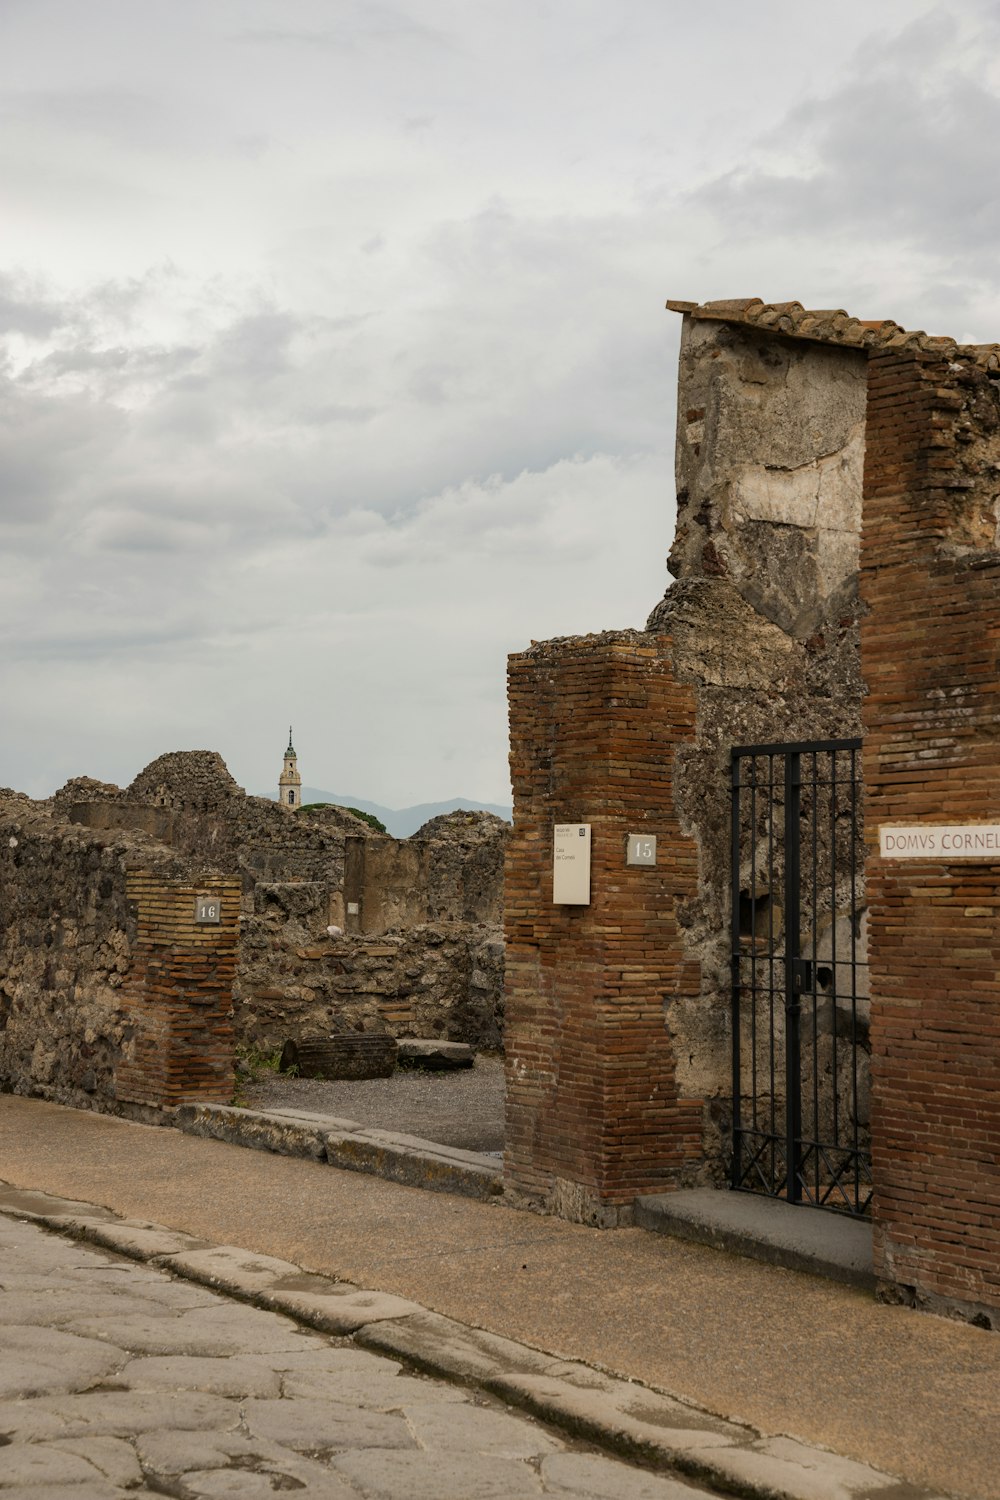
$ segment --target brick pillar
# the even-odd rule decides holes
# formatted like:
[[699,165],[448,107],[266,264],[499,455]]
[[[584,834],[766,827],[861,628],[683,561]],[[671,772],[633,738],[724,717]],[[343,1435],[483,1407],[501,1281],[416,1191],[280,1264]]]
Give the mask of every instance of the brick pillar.
[[[680,831],[672,808],[673,747],[693,737],[694,707],[692,692],[671,677],[667,639],[632,632],[549,642],[510,659],[509,680],[514,826],[506,863],[506,1046],[508,1085],[506,1169],[508,1191],[572,1218],[602,1224],[627,1221],[635,1194],[668,1189],[702,1154],[702,1100],[679,1098],[672,1046],[664,1021],[664,997],[698,989],[699,975],[685,972],[675,917],[675,902],[696,891],[696,848]],[[591,904],[585,907],[552,904],[553,827],[563,822],[592,825]],[[653,868],[625,866],[629,832],[657,836],[657,863]]]
[[[170,1108],[189,1100],[229,1101],[233,1087],[233,1036],[231,1014],[239,932],[240,881],[214,876],[199,885],[169,881],[149,871],[130,870],[126,887],[137,921],[129,982],[122,990],[123,1009],[129,1012],[136,1032],[116,1073],[116,1090],[119,1100]],[[199,896],[214,896],[219,904],[219,923],[196,921],[196,901]]]
[[879,825],[1000,822],[1000,568],[990,504],[1000,425],[996,395],[974,361],[903,351],[871,356],[862,556],[862,673],[868,689],[864,707],[871,971],[872,1109],[877,1274],[916,1302],[953,1303],[996,1323],[1000,1289],[1000,863],[879,858]]

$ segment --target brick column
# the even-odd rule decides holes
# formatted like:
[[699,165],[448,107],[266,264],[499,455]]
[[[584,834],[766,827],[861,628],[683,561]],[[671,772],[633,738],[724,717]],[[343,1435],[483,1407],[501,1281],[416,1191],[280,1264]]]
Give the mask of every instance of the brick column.
[[862,622],[862,673],[868,687],[864,707],[871,971],[872,1117],[877,1272],[916,1303],[953,1304],[996,1323],[1000,1295],[1000,864],[878,858],[879,824],[1000,822],[1000,569],[990,508],[1000,424],[996,395],[975,361],[906,350],[871,355],[861,586],[869,612]]
[[[694,706],[691,690],[672,680],[666,639],[634,632],[549,642],[510,659],[509,686],[515,824],[506,865],[506,1046],[508,1081],[506,1172],[509,1192],[572,1218],[605,1225],[627,1220],[636,1193],[666,1190],[701,1156],[702,1100],[679,1098],[672,1046],[664,1021],[664,999],[681,988],[683,966],[674,902],[695,892],[697,849],[679,830],[671,799],[674,745],[693,736]],[[592,899],[588,907],[552,904],[553,827],[562,822],[592,824]],[[654,868],[625,866],[626,842],[630,831],[657,836],[657,862]],[[699,976],[683,973],[684,982],[697,993]]]
[[[136,1030],[115,1075],[118,1100],[170,1108],[189,1100],[229,1101],[233,1087],[233,1036],[231,1014],[239,932],[240,881],[216,876],[199,885],[170,881],[144,870],[129,871],[126,891],[133,905],[137,924],[129,983],[122,990],[123,1009],[129,1014]],[[196,922],[195,907],[198,896],[213,896],[219,901],[219,924]]]

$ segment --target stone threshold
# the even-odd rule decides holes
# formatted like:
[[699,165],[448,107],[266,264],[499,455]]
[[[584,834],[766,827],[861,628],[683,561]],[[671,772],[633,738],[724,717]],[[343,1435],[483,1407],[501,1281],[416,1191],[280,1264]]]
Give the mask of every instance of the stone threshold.
[[231,1246],[219,1246],[171,1228],[141,1220],[119,1218],[103,1207],[0,1184],[0,1211],[199,1283],[328,1334],[343,1338],[431,1375],[483,1391],[609,1453],[656,1472],[676,1475],[711,1487],[711,1493],[764,1500],[902,1500],[943,1500],[940,1493],[786,1435],[765,1435],[750,1426],[722,1418],[667,1393],[466,1325],[408,1300],[311,1272],[293,1263]]
[[642,1228],[707,1245],[784,1268],[819,1275],[874,1292],[877,1284],[873,1267],[871,1222],[803,1205],[796,1206],[756,1194],[709,1188],[642,1196],[636,1198],[633,1223]]
[[500,1195],[503,1190],[503,1161],[482,1153],[466,1151],[405,1134],[367,1128],[357,1122],[304,1111],[254,1111],[233,1106],[199,1103],[178,1106],[174,1119],[175,1126],[188,1133],[254,1149],[324,1161],[339,1168],[373,1174],[401,1184],[482,1199]]

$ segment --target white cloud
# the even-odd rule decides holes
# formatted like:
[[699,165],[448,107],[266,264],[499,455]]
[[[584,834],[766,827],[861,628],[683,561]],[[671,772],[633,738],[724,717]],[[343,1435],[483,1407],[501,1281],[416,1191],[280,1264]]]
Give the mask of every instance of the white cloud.
[[248,786],[270,787],[290,715],[308,780],[391,803],[463,794],[501,801],[506,791],[504,655],[538,637],[641,623],[663,590],[671,523],[676,320],[661,311],[665,297],[763,294],[984,337],[1000,332],[1000,287],[992,261],[998,96],[994,18],[988,4],[844,0],[834,9],[770,0],[750,8],[709,0],[691,14],[651,1],[568,0],[478,8],[447,0],[328,6],[325,0],[36,1],[0,9],[0,71],[7,144],[0,151],[5,217],[0,279],[0,633],[4,639],[0,779],[42,793],[78,771],[126,781],[152,756],[174,746],[217,746]]

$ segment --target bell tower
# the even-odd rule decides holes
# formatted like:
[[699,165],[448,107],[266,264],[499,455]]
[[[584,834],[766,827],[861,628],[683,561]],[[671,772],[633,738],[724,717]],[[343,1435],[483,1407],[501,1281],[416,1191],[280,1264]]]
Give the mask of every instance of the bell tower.
[[297,757],[292,741],[292,730],[290,725],[288,746],[284,753],[283,768],[279,778],[278,800],[283,806],[297,808],[301,803],[301,777],[297,767]]

